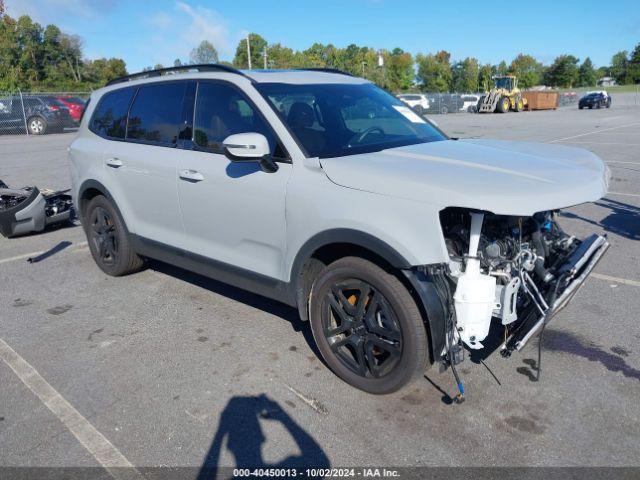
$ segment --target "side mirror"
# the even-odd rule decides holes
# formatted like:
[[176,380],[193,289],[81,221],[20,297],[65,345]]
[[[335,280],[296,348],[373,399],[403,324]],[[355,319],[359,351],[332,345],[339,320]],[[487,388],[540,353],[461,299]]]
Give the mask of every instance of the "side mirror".
[[261,134],[252,132],[250,133],[243,133],[230,135],[222,142],[225,150],[225,155],[233,162],[258,162],[264,172],[272,173],[278,170],[278,165],[271,157],[269,144],[265,136]]

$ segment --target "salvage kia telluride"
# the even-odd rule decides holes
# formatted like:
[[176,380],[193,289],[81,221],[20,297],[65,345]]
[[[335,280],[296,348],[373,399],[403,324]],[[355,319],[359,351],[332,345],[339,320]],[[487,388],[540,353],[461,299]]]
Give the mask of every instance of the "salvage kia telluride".
[[482,350],[491,326],[499,331],[503,356],[522,348],[573,296],[609,246],[605,237],[594,234],[582,241],[564,232],[557,221],[558,209],[600,199],[607,191],[610,173],[600,158],[586,150],[554,145],[480,139],[453,139],[399,100],[368,81],[335,70],[241,71],[218,65],[200,65],[151,71],[118,79],[93,93],[78,133],[69,150],[75,204],[96,263],[107,274],[119,277],[142,269],[147,258],[158,259],[296,307],[302,320],[309,321],[317,346],[328,366],[348,384],[376,395],[396,391],[420,375],[433,362],[452,369],[463,359],[463,349]]

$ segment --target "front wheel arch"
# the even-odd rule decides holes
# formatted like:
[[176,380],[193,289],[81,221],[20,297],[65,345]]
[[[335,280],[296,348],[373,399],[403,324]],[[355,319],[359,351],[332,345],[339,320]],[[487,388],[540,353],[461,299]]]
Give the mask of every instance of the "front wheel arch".
[[398,272],[402,269],[411,267],[410,262],[400,254],[397,250],[378,238],[365,232],[351,229],[332,229],[318,233],[308,240],[299,250],[292,264],[290,272],[290,296],[296,303],[301,320],[308,321],[307,307],[308,303],[308,295],[315,276],[322,267],[342,257],[351,256],[365,258],[386,269]]

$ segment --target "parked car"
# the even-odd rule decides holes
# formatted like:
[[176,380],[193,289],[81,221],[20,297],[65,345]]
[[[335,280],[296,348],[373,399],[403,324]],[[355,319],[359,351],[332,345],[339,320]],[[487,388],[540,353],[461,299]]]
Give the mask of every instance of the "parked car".
[[401,94],[397,96],[398,98],[412,108],[419,114],[423,114],[428,111],[430,107],[430,103],[428,97],[422,94]]
[[605,107],[608,108],[611,106],[611,97],[601,92],[593,92],[587,94],[581,98],[580,98],[578,106],[580,110],[588,106],[588,109]]
[[108,275],[121,276],[141,270],[147,258],[159,259],[296,307],[302,320],[310,322],[315,342],[327,365],[344,381],[367,392],[382,394],[398,390],[423,374],[425,367],[436,362],[456,373],[464,348],[481,350],[492,324],[500,330],[502,356],[523,348],[573,296],[609,246],[604,237],[594,234],[582,241],[564,232],[558,223],[558,209],[600,199],[607,191],[610,175],[602,160],[587,150],[555,145],[481,139],[453,140],[402,102],[366,80],[334,71],[238,71],[226,66],[202,65],[166,69],[123,77],[94,92],[69,153],[74,203],[97,266]]
[[85,107],[85,101],[79,97],[69,96],[60,96],[55,98],[69,109],[70,116],[74,122],[78,123],[80,120]]
[[49,96],[26,95],[22,97],[14,95],[0,98],[0,130],[24,134],[25,130],[30,134],[39,135],[54,131],[58,131],[68,127],[72,127],[74,123],[66,106],[54,98]]
[[475,113],[477,112],[477,106],[480,100],[480,95],[470,94],[465,94],[460,96],[460,111],[464,112]]
[[462,104],[459,94],[451,94],[443,93],[441,94],[436,94],[429,96],[430,104],[429,112],[441,114],[453,113],[459,111]]

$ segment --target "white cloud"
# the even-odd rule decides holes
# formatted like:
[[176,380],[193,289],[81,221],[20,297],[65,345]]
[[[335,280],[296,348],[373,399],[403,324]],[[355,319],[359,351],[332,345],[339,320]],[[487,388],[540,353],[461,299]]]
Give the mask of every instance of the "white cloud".
[[13,0],[7,3],[7,12],[12,16],[29,15],[37,21],[44,24],[53,23],[59,23],[69,16],[79,16],[85,18],[94,18],[101,14],[114,8],[119,2],[119,0]]
[[190,21],[190,25],[184,30],[183,40],[189,43],[192,48],[199,44],[202,40],[207,40],[213,44],[221,55],[226,55],[231,53],[231,48],[228,29],[225,21],[218,13],[213,10],[200,6],[193,7],[185,2],[179,1],[175,3],[177,10],[187,15]]

